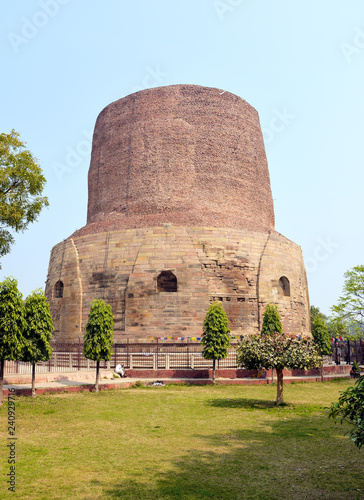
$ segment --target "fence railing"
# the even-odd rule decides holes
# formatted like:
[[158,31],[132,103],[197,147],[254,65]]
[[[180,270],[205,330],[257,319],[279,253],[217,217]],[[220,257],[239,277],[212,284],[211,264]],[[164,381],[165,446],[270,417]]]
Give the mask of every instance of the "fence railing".
[[[212,361],[204,359],[202,355],[202,347],[200,343],[189,342],[171,343],[154,341],[148,342],[137,342],[133,341],[120,344],[114,344],[111,360],[106,362],[100,362],[100,368],[114,370],[119,363],[126,369],[145,369],[154,370],[163,369],[168,370],[191,369],[207,369],[212,368]],[[83,342],[75,344],[52,344],[53,352],[49,361],[36,363],[36,373],[87,370],[96,368],[96,362],[83,357]],[[5,361],[5,373],[10,374],[16,373],[21,374],[31,373],[32,365],[21,361]],[[219,368],[237,368],[236,357],[236,350],[233,346],[229,351],[227,358],[218,362]]]
[[[114,370],[119,363],[126,369],[170,370],[199,369],[212,369],[212,361],[204,359],[202,355],[202,347],[199,342],[187,341],[175,342],[157,341],[140,342],[134,341],[114,344],[111,360],[106,362],[100,362],[100,368]],[[91,370],[96,368],[96,362],[83,357],[83,342],[73,344],[52,343],[53,352],[49,361],[36,363],[36,373],[73,371],[82,370]],[[331,344],[332,354],[332,362],[338,362],[338,353],[340,353],[340,363],[356,361],[360,364],[364,363],[364,341],[336,341]],[[5,374],[24,374],[31,373],[32,365],[21,361],[5,361]],[[236,343],[229,349],[227,358],[219,361],[217,367],[221,369],[234,369],[238,368],[236,361]]]
[[332,356],[334,361],[338,363],[344,363],[351,364],[355,361],[360,364],[364,364],[364,344],[363,340],[347,340],[347,341],[335,339],[331,344]]

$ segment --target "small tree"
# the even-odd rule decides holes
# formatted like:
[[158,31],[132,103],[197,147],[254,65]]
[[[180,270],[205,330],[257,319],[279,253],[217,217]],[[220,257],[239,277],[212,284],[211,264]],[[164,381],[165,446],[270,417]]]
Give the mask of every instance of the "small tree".
[[277,390],[276,405],[283,404],[283,368],[296,369],[310,368],[321,366],[322,361],[316,349],[312,338],[305,338],[301,339],[288,336],[282,333],[282,326],[278,309],[276,305],[268,304],[265,310],[261,334],[246,338],[242,338],[237,355],[237,363],[251,370],[256,369],[276,369],[277,375]]
[[341,417],[341,425],[343,421],[347,422],[353,427],[346,433],[359,449],[364,443],[364,376],[361,376],[355,383],[354,387],[350,387],[343,392],[337,403],[332,403],[329,414],[331,418]]
[[313,327],[313,323],[316,317],[319,316],[325,321],[323,322],[327,322],[328,319],[327,316],[320,311],[319,307],[316,307],[312,305],[310,307],[310,315],[311,331]]
[[277,375],[277,388],[276,405],[284,403],[283,394],[283,369],[307,369],[321,366],[322,361],[321,357],[317,351],[312,338],[296,338],[288,336],[282,333],[274,333],[270,335],[255,335],[246,338],[242,338],[238,349],[237,358],[238,364],[251,370],[268,369],[276,369]]
[[53,325],[48,302],[42,289],[38,289],[28,296],[25,302],[25,316],[26,324],[24,332],[25,341],[22,356],[23,361],[32,363],[32,396],[36,397],[35,386],[35,363],[42,361],[48,361],[52,354],[52,349],[50,345],[50,341],[52,336]]
[[95,392],[98,392],[100,375],[99,366],[101,360],[108,361],[111,359],[114,332],[113,329],[114,324],[112,310],[110,305],[105,303],[104,300],[96,299],[91,302],[91,306],[86,327],[86,332],[84,336],[84,344],[83,353],[86,358],[96,361],[96,375]]
[[312,335],[317,348],[321,355],[331,355],[331,346],[330,337],[327,325],[325,321],[321,315],[317,315],[314,320],[312,324]]
[[201,342],[204,347],[201,355],[206,359],[213,360],[213,384],[215,381],[215,373],[216,361],[228,357],[228,349],[230,346],[230,335],[229,337],[230,330],[228,326],[228,319],[225,311],[222,305],[217,302],[213,302],[209,307],[204,320],[203,327],[203,336]]
[[[326,355],[331,355],[331,345],[330,336],[326,322],[322,315],[318,314],[314,319],[311,326],[313,339],[316,346],[317,350],[321,356]],[[324,382],[323,367],[323,363],[321,366],[321,381]]]
[[263,323],[261,333],[263,335],[269,335],[277,332],[282,334],[282,326],[279,312],[277,306],[273,304],[267,304],[264,315],[263,319]]
[[24,309],[22,296],[17,287],[17,280],[9,277],[0,283],[0,405],[2,404],[3,396],[4,364],[5,360],[11,360],[15,361],[20,359],[24,343],[23,334],[25,325],[24,314]]

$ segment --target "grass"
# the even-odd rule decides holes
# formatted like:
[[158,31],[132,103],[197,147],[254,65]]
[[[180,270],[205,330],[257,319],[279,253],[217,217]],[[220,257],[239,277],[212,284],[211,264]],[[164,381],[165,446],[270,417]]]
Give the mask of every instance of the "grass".
[[[169,499],[193,500],[198,499],[364,499],[364,450],[359,451],[344,434],[347,428],[328,419],[326,408],[352,383],[347,380],[289,385],[284,386],[286,406],[274,407],[275,386],[190,386],[142,387],[96,393],[57,394],[32,398],[20,397],[16,402],[17,443],[16,447],[16,497],[24,499],[136,499],[140,500]],[[6,498],[5,476],[10,470],[2,452],[0,498]],[[1,411],[1,435],[3,444],[8,436],[5,419],[7,409],[5,404]]]

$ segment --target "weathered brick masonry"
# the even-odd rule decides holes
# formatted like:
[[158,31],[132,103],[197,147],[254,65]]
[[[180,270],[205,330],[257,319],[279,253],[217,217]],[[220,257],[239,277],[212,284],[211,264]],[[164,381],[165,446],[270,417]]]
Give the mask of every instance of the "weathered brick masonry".
[[55,338],[60,341],[76,341],[78,335],[83,335],[91,300],[102,297],[113,306],[116,334],[134,337],[146,337],[158,335],[199,335],[207,307],[212,300],[222,301],[229,318],[232,332],[236,334],[253,333],[259,331],[265,306],[269,302],[277,303],[282,316],[285,331],[299,334],[309,332],[309,306],[306,276],[300,248],[274,230],[274,212],[266,157],[257,111],[238,96],[216,89],[184,84],[141,91],[112,103],[101,112],[96,122],[89,175],[88,224],[52,249],[46,288],[56,330]]

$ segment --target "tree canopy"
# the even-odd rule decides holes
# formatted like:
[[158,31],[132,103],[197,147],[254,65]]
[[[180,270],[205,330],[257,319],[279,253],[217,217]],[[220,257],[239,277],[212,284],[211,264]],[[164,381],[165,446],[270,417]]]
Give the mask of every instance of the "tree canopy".
[[37,161],[29,150],[25,150],[25,143],[20,140],[20,135],[13,129],[10,134],[0,133],[0,257],[8,253],[13,242],[14,238],[10,231],[20,232],[26,229],[30,223],[34,222],[38,217],[43,207],[49,205],[47,197],[41,196],[46,180],[42,174],[42,170]]
[[215,381],[215,371],[216,361],[224,358],[228,356],[228,349],[230,346],[230,332],[228,318],[222,304],[214,301],[209,307],[203,323],[203,334],[201,343],[204,347],[201,355],[206,359],[213,360],[213,381]]
[[351,427],[347,433],[356,446],[360,449],[364,442],[364,374],[355,383],[354,387],[350,387],[343,392],[337,403],[332,403],[330,408],[329,417],[334,418],[341,417],[341,422],[345,421],[349,423]]
[[311,327],[312,329],[312,335],[315,343],[321,355],[331,355],[331,345],[330,336],[327,325],[322,315],[316,315]]
[[21,355],[24,344],[23,332],[25,327],[24,310],[22,295],[18,289],[18,284],[16,279],[9,277],[3,280],[0,284],[0,359],[5,360],[17,360]]
[[251,370],[270,369],[276,369],[277,373],[277,392],[276,405],[283,403],[283,369],[308,369],[321,366],[322,361],[314,343],[312,338],[301,338],[288,336],[283,333],[275,333],[270,335],[256,335],[242,338],[238,349],[237,360],[239,364]]
[[98,391],[99,377],[99,364],[101,360],[109,361],[111,358],[114,332],[113,329],[114,324],[112,310],[110,305],[105,303],[105,301],[100,299],[95,299],[91,304],[88,319],[86,326],[86,332],[84,336],[84,342],[83,353],[86,358],[96,361],[96,379],[95,390]]
[[300,369],[318,367],[321,365],[321,358],[311,337],[300,338],[287,335],[283,333],[278,333],[271,336],[257,335],[242,338],[239,349],[238,362],[250,370],[262,368],[269,369],[282,369],[286,368],[291,369]]
[[25,302],[25,318],[26,324],[23,335],[25,340],[25,344],[22,356],[22,361],[36,363],[42,361],[47,361],[51,357],[52,349],[50,345],[50,341],[52,337],[53,325],[48,302],[47,301],[43,290],[37,289],[28,296]]
[[363,337],[364,327],[364,265],[358,265],[347,271],[344,275],[343,295],[339,298],[338,304],[332,307],[333,316],[331,320],[332,324],[345,330],[345,335],[350,338],[354,338]]
[[279,312],[277,306],[268,303],[264,316],[262,331],[260,335],[255,335],[241,338],[237,354],[237,360],[238,364],[251,370],[270,369],[275,369],[277,373],[277,390],[276,405],[284,403],[283,394],[283,369],[308,369],[321,366],[322,360],[311,337],[300,338],[286,335],[280,331],[277,330],[281,324]]
[[263,320],[262,329],[261,331],[262,335],[268,335],[272,334],[276,332],[281,333],[282,331],[282,325],[279,312],[277,306],[274,304],[267,304],[264,315]]
[[35,364],[40,361],[45,361],[49,360],[52,354],[52,349],[50,345],[50,341],[52,337],[53,325],[49,305],[42,289],[38,289],[28,296],[25,302],[25,318],[26,324],[23,335],[25,340],[21,360],[32,363],[32,395],[35,396]]
[[319,316],[320,317],[325,321],[323,322],[327,322],[328,318],[327,316],[320,311],[319,307],[314,307],[316,306],[312,305],[310,307],[310,314],[311,330],[312,330],[314,319]]
[[3,387],[4,365],[4,360],[19,360],[24,346],[23,332],[25,327],[24,310],[22,295],[18,289],[18,284],[16,279],[9,277],[3,280],[0,284],[0,404],[2,403]]

